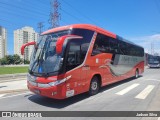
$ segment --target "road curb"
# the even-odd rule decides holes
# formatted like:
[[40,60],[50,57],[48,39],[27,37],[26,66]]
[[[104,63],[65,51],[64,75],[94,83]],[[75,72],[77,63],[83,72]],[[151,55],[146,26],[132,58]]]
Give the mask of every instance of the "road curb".
[[27,80],[27,78],[20,78],[16,79],[12,79],[0,80],[0,83],[11,82],[18,81]]
[[22,76],[27,76],[27,73],[17,73],[15,74],[8,74],[0,75],[0,78],[11,77],[13,78],[19,76],[17,77]]
[[13,93],[21,92],[25,92],[29,90],[27,89],[16,89],[14,90],[8,90],[0,91],[0,94]]
[[23,73],[19,74],[12,74],[0,75],[0,83],[3,81],[11,81],[20,79],[25,78],[27,78],[27,73]]

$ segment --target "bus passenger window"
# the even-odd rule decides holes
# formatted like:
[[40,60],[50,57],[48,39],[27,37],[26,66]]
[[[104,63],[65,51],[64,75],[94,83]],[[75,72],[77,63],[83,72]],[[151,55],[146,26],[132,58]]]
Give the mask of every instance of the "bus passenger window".
[[67,70],[70,70],[76,67],[81,64],[81,58],[80,49],[80,45],[70,44],[69,49],[67,56]]
[[97,44],[95,44],[93,48],[93,50],[92,54],[95,55],[100,54],[101,53],[99,49],[97,48],[99,48]]
[[99,34],[98,32],[97,37],[98,38],[96,38],[92,53],[92,55],[96,55],[102,53],[110,53],[111,51],[111,47],[109,43],[110,39],[111,38],[102,34]]

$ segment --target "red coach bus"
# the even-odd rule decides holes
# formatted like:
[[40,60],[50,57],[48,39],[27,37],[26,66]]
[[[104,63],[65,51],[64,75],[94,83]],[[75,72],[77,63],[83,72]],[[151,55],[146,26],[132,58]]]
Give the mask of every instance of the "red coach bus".
[[86,24],[76,24],[74,25],[65,26],[51,29],[41,34],[37,42],[32,42],[24,44],[21,48],[21,52],[23,55],[25,47],[30,45],[34,45],[34,47],[30,62],[29,71],[27,78],[28,89],[33,92],[40,95],[52,98],[59,99],[63,99],[82,93],[87,92],[91,95],[97,94],[100,88],[100,87],[135,76],[136,78],[144,72],[144,48],[124,39],[117,35],[105,30],[95,26]]

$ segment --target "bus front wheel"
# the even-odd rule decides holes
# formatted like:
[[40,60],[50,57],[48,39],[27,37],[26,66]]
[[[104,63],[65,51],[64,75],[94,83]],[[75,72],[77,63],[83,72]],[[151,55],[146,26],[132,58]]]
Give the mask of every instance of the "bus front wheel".
[[89,95],[94,95],[98,93],[100,88],[100,84],[99,80],[97,76],[94,76],[92,79],[90,84]]

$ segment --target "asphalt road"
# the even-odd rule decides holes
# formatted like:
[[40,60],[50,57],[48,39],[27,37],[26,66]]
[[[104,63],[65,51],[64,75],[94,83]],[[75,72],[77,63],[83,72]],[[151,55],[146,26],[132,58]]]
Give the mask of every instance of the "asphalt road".
[[[128,79],[102,88],[99,94],[90,97],[86,93],[69,98],[65,100],[56,100],[44,97],[39,96],[29,92],[25,93],[17,94],[14,95],[12,94],[5,97],[0,97],[0,111],[55,111],[160,111],[160,69],[145,69],[145,71],[143,75],[137,79]],[[112,117],[111,120],[114,119],[126,120],[130,119],[137,120],[160,120],[160,118],[155,117],[153,118],[138,117],[130,118],[119,117],[119,118]],[[76,118],[81,120],[86,119],[91,120],[96,119],[107,119],[103,117],[99,118],[88,117],[86,118],[84,117],[79,117],[81,118]],[[53,119],[72,119],[74,120],[75,118],[59,118],[57,117]],[[18,118],[13,118],[16,119]]]

